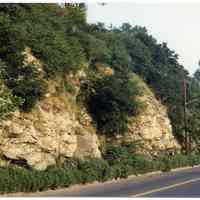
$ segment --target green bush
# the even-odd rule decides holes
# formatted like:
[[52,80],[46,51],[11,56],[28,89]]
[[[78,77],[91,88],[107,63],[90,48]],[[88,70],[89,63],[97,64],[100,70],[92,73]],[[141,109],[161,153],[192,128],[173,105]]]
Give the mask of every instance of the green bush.
[[41,80],[31,80],[27,78],[24,79],[19,81],[15,81],[15,85],[13,89],[13,94],[24,99],[24,101],[22,105],[19,107],[24,111],[29,112],[34,106],[38,100],[39,99],[45,94],[46,90],[46,83]]
[[[173,168],[187,166],[189,163],[189,157],[185,155],[178,154],[173,156],[172,156],[169,162],[170,168]],[[167,160],[166,158],[165,160]],[[169,158],[168,159],[169,161]]]
[[116,173],[121,175],[119,176],[121,177],[127,177],[128,175],[142,173],[149,172],[158,169],[158,166],[156,162],[151,159],[147,157],[145,157],[141,155],[137,155],[135,152],[135,144],[133,143],[134,144],[130,144],[123,146],[118,146],[108,145],[106,151],[104,155],[104,159],[108,161],[108,162],[112,167],[116,168]]
[[104,155],[104,159],[106,159],[109,163],[111,165],[122,163],[130,165],[134,165],[136,161],[135,155],[132,152],[131,153],[129,148],[125,146],[118,146],[108,145],[106,149],[106,151]]
[[22,98],[17,96],[12,93],[12,90],[11,90],[7,87],[2,79],[2,78],[4,75],[4,70],[2,70],[6,67],[5,63],[3,63],[0,59],[0,119],[4,119],[9,116],[15,111],[19,108],[18,107],[22,105],[23,104],[23,100]]
[[114,76],[109,76],[101,78],[93,78],[83,84],[81,88],[82,94],[86,96],[86,103],[88,110],[91,114],[97,125],[99,132],[105,134],[112,136],[118,134],[123,134],[127,130],[128,118],[129,116],[137,114],[139,109],[141,106],[140,102],[135,98],[140,92],[139,88],[135,82],[130,81],[128,75],[124,76],[112,75]]
[[84,161],[79,161],[78,168],[82,173],[82,181],[83,183],[92,182],[96,181],[96,180],[101,182],[104,181],[108,180],[110,177],[110,168],[107,162],[103,160],[97,159],[92,159]]
[[0,60],[0,78],[1,82],[5,84],[10,90],[11,96],[13,96],[12,100],[14,100],[14,96],[17,101],[18,101],[17,106],[23,110],[24,111],[30,111],[34,106],[38,100],[42,98],[45,94],[47,89],[47,83],[44,79],[43,75],[39,71],[36,66],[32,64],[28,65],[23,65],[19,67],[15,67],[15,69],[12,67],[6,64]]
[[111,174],[112,178],[118,179],[116,178],[126,178],[132,173],[130,173],[132,169],[132,167],[128,165],[118,164],[116,164],[112,166],[111,169]]
[[200,162],[200,157],[198,153],[193,152],[190,156],[189,154],[189,158],[188,158],[190,162],[190,165],[194,166],[195,165],[199,164]]
[[172,165],[171,161],[169,157],[166,156],[162,158],[161,162],[163,163],[163,167],[161,169],[162,171],[167,172],[171,170],[172,169]]
[[22,105],[23,104],[23,100],[19,97],[13,95],[9,89],[0,81],[0,119],[4,119],[11,115],[12,113],[18,109],[18,107]]

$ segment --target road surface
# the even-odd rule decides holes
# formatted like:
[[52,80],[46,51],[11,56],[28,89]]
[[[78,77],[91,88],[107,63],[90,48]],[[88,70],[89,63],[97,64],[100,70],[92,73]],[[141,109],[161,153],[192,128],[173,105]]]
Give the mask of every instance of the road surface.
[[96,184],[92,184],[84,186],[77,186],[67,189],[62,189],[51,191],[41,192],[29,194],[17,194],[17,196],[21,196],[44,197],[57,197],[55,196],[62,197],[95,197],[200,197],[200,167],[195,167],[193,168],[157,174],[146,176],[137,177],[104,183]]

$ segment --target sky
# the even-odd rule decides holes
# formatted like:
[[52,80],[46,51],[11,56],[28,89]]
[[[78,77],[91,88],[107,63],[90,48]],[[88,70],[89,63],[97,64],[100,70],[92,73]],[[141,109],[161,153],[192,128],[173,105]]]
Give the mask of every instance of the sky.
[[198,63],[200,59],[200,3],[189,3],[185,4],[179,3],[148,3],[114,2],[110,2],[103,6],[96,3],[89,3],[87,13],[88,18],[87,19],[89,23],[104,22],[107,27],[111,24],[114,26],[120,26],[123,22],[128,22],[133,25],[138,25],[146,27],[149,33],[155,37],[159,43],[164,42],[168,42],[168,47],[176,52],[179,56],[179,63],[183,65],[190,73],[192,75],[198,67]]

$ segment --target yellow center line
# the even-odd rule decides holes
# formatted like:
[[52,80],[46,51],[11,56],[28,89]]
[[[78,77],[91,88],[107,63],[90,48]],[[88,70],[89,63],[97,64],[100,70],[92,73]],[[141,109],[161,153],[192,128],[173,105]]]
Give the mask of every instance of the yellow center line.
[[147,195],[153,193],[158,192],[169,189],[179,186],[180,186],[191,183],[195,182],[200,181],[200,178],[196,178],[194,179],[189,180],[179,183],[178,183],[171,185],[155,189],[151,190],[141,193],[136,194],[134,195],[129,196],[131,197],[139,197]]

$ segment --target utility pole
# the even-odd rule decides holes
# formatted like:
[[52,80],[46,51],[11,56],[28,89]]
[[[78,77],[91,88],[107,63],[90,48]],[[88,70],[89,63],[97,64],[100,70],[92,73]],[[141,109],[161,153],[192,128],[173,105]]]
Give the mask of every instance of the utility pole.
[[189,152],[188,146],[189,147],[188,143],[188,139],[187,124],[187,88],[186,84],[185,75],[183,71],[183,89],[184,103],[183,102],[184,110],[184,127],[185,143],[185,150],[187,155]]

